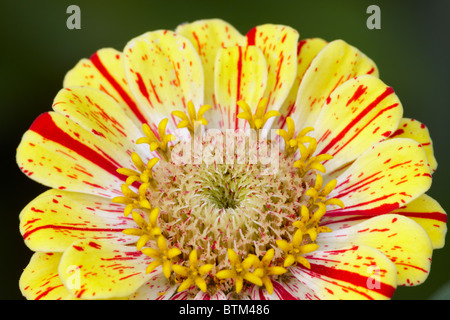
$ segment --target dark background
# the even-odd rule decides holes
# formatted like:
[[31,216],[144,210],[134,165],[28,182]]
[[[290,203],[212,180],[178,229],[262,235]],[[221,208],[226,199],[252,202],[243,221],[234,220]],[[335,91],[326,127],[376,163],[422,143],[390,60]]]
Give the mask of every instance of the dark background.
[[[450,82],[449,69],[450,48],[449,35],[450,1],[382,1],[346,0],[342,1],[234,0],[199,1],[195,0],[137,1],[90,0],[86,1],[2,0],[0,7],[0,42],[0,96],[1,182],[2,227],[1,232],[0,299],[22,299],[18,286],[18,280],[31,255],[20,236],[18,215],[23,207],[46,188],[30,180],[20,172],[15,162],[15,151],[22,135],[40,113],[50,110],[54,97],[61,87],[64,75],[82,58],[87,57],[101,47],[113,47],[121,51],[128,40],[145,32],[158,29],[174,29],[179,23],[208,18],[221,18],[231,23],[243,34],[258,24],[275,23],[288,25],[298,30],[302,38],[319,37],[329,41],[340,38],[360,49],[377,63],[383,81],[394,88],[404,107],[404,116],[418,119],[428,126],[434,142],[435,154],[439,164],[429,195],[438,200],[447,212],[449,207],[449,133]],[[398,289],[393,299],[411,299],[450,298],[450,295],[440,295],[439,290],[450,281],[450,244],[446,248],[434,252],[431,273],[427,281],[418,287]],[[376,3],[381,9],[381,30],[370,30],[366,27],[367,7]],[[67,6],[77,4],[81,10],[81,30],[67,30]]]

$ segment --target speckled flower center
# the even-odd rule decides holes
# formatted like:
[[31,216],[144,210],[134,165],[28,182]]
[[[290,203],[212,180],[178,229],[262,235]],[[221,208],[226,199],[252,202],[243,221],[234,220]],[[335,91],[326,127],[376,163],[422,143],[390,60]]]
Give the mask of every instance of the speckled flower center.
[[[159,163],[153,170],[154,179],[158,182],[158,189],[149,191],[148,197],[152,207],[160,207],[160,225],[163,234],[170,243],[181,250],[185,260],[193,248],[202,251],[201,260],[216,265],[218,269],[228,266],[226,255],[228,247],[243,256],[252,253],[261,256],[270,248],[276,249],[276,259],[282,254],[275,244],[277,239],[285,239],[290,241],[295,229],[292,223],[297,220],[301,205],[307,203],[303,196],[308,187],[293,166],[294,158],[286,157],[276,142],[261,138],[252,140],[248,135],[234,135],[234,147],[229,140],[207,137],[195,142],[189,141],[180,142],[172,153],[172,161]],[[191,155],[183,158],[191,149]]]

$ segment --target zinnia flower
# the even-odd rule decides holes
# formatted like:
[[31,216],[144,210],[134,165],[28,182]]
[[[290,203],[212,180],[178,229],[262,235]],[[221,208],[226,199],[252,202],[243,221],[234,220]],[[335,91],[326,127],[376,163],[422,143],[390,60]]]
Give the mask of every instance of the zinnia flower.
[[420,122],[403,117],[402,106],[393,89],[381,81],[375,63],[360,51],[342,40],[328,42],[317,38],[299,40],[299,34],[290,27],[268,24],[255,27],[244,36],[226,22],[214,19],[180,25],[175,32],[162,30],[146,33],[130,41],[122,52],[109,48],[99,50],[88,59],[81,60],[65,77],[63,88],[56,96],[52,111],[39,116],[24,135],[17,151],[18,165],[30,178],[51,188],[30,202],[20,214],[20,230],[27,246],[35,252],[20,280],[20,289],[27,299],[250,299],[390,299],[398,286],[412,286],[424,282],[429,273],[433,249],[443,247],[446,230],[446,214],[437,202],[426,194],[437,166],[428,129]]

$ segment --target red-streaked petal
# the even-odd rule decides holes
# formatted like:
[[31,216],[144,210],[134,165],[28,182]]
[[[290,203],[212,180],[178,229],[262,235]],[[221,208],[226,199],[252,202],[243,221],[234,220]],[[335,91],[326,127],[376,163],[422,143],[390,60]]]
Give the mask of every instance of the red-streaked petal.
[[419,224],[408,218],[395,214],[387,214],[374,217],[351,227],[338,230],[331,233],[325,233],[319,234],[317,240],[320,247],[331,250],[335,250],[356,245],[366,245],[378,249],[388,257],[396,266],[398,275],[397,282],[400,285],[417,285],[425,281],[429,273],[431,265],[431,258],[433,249],[431,241],[426,232]]
[[436,200],[425,194],[399,209],[392,211],[393,213],[405,216],[413,220],[422,226],[426,231],[432,242],[434,249],[438,249],[443,247],[445,243],[445,238],[447,231],[447,215],[443,208],[439,204]]
[[[88,299],[103,299],[127,297],[134,293],[152,277],[161,272],[161,269],[155,269],[152,273],[146,274],[145,270],[150,260],[147,256],[136,250],[135,246],[128,246],[120,245],[94,240],[80,240],[73,243],[64,253],[61,259],[58,270],[62,281],[73,295],[79,298]],[[68,287],[72,274],[68,271],[72,269],[77,268],[80,277],[78,286]]]
[[24,135],[17,151],[17,162],[22,171],[36,181],[52,188],[77,192],[81,192],[110,197],[121,194],[120,185],[125,181],[125,177],[115,172],[119,167],[127,167],[127,163],[119,163],[118,156],[123,162],[126,155],[118,155],[114,150],[114,146],[103,139],[84,129],[63,115],[52,112],[48,112],[41,115],[34,121],[30,128]]
[[[265,97],[269,101],[265,110],[279,110],[289,93],[297,75],[297,46],[299,35],[297,31],[289,27],[281,25],[265,24],[253,28],[247,34],[247,45],[250,46],[254,45],[261,49],[265,56],[267,61],[268,71],[268,75],[267,84],[265,92]],[[275,119],[271,118],[268,122],[270,127]]]
[[336,40],[327,44],[317,55],[312,61],[304,76],[299,88],[297,98],[295,105],[296,110],[291,116],[299,128],[304,128],[314,125],[322,107],[325,104],[328,97],[339,85],[354,77],[365,74],[370,74],[374,76],[378,76],[377,68],[374,62],[360,51],[341,40]]
[[187,290],[183,291],[182,291],[178,293],[177,293],[170,298],[170,300],[188,300],[189,298],[189,294]]
[[178,122],[170,113],[175,110],[187,111],[187,103],[191,100],[197,109],[203,104],[204,86],[203,71],[201,61],[191,42],[186,38],[171,31],[159,30],[160,31],[149,32],[131,40],[124,49],[124,56],[125,70],[131,91],[142,108],[146,112],[146,116],[153,122],[149,126],[155,131],[157,124],[165,118],[169,118],[168,133],[173,133]]
[[[128,117],[116,101],[106,94],[98,90],[86,87],[72,87],[60,90],[54,100],[53,106],[53,110],[72,120],[86,130],[91,132],[97,136],[100,141],[104,141],[111,146],[111,153],[114,153],[116,158],[125,163],[128,161],[129,166],[133,166],[130,156],[133,151],[144,155],[148,159],[150,157],[148,147],[143,144],[136,145],[136,140],[143,136],[141,128],[136,126]],[[156,153],[151,156],[156,156]]]
[[260,287],[256,286],[252,286],[250,292],[252,300],[316,300],[320,298],[315,295],[314,291],[305,283],[300,282],[294,275],[290,273],[283,274],[282,280],[272,280],[273,292],[270,296],[265,288]]
[[70,300],[75,298],[66,288],[61,281],[58,275],[58,267],[62,253],[51,253],[35,252],[31,258],[29,263],[20,277],[19,284],[20,289],[24,297],[30,300]]
[[133,300],[168,300],[176,292],[177,286],[170,284],[165,276],[161,273],[153,277],[146,283],[139,288],[132,296],[128,297],[128,299]]
[[[214,69],[217,51],[221,48],[237,46],[243,46],[246,42],[246,38],[242,35],[230,24],[220,19],[209,19],[205,20],[201,20],[190,23],[182,24],[176,28],[176,32],[184,36],[190,40],[198,53],[202,62],[204,74],[205,86],[205,90],[204,103],[214,106],[216,101],[214,95],[215,91],[214,78],[215,73]],[[218,128],[218,121],[213,117],[208,117],[208,121],[212,128]]]
[[220,119],[218,124],[220,128],[229,129],[237,129],[244,126],[247,121],[236,118],[237,114],[242,112],[237,104],[241,99],[250,105],[253,114],[259,102],[263,97],[267,81],[267,66],[265,58],[261,50],[254,46],[247,47],[231,47],[218,50],[216,59],[215,70],[215,82],[216,111],[213,115],[217,113],[216,118]]
[[129,118],[139,127],[144,123],[147,123],[149,120],[136,102],[130,91],[126,78],[122,53],[112,48],[106,48],[98,51],[91,56],[90,59],[83,59],[71,70],[66,74],[63,85],[64,87],[81,86],[86,86],[100,90],[111,96],[121,107]]
[[52,189],[39,196],[28,204],[22,211],[20,215],[20,231],[27,246],[33,251],[52,252],[62,252],[78,239],[84,239],[105,240],[118,243],[127,244],[136,242],[136,237],[123,235],[122,231],[127,228],[132,228],[136,226],[133,219],[123,217],[123,206],[111,203],[110,199],[85,194],[69,192]]
[[309,39],[305,39],[298,42],[297,51],[297,75],[288,96],[280,109],[281,116],[274,122],[274,127],[279,128],[284,128],[286,124],[286,118],[291,116],[292,113],[295,112],[295,104],[297,97],[298,90],[301,82],[306,71],[309,67],[312,61],[316,56],[323,48],[327,43],[325,40],[318,38],[311,38]]
[[386,139],[391,133],[395,131],[402,117],[403,109],[399,100],[393,90],[376,77],[369,75],[363,75],[347,81],[336,89],[328,98],[319,115],[312,134],[318,142],[316,154],[331,154],[334,158],[323,163],[328,173],[343,166],[352,161],[373,145]]
[[[443,247],[445,243],[445,238],[447,231],[447,214],[437,201],[425,194],[424,194],[401,208],[391,211],[390,213],[402,215],[407,217],[413,220],[419,224],[424,228],[431,240],[434,249],[438,249]],[[370,216],[361,215],[349,216],[338,216],[334,217],[330,216],[326,216],[322,219],[321,224],[328,227],[334,231],[350,227],[367,220]]]
[[343,201],[345,208],[329,210],[326,215],[331,217],[359,215],[372,216],[388,213],[405,205],[426,192],[431,185],[431,174],[426,155],[421,145],[412,139],[400,138],[396,139],[390,139],[377,144],[361,155],[337,180],[337,187],[329,194],[329,198],[337,198]]
[[419,142],[423,147],[427,155],[431,170],[434,172],[437,168],[437,162],[434,154],[432,141],[429,132],[428,128],[422,123],[414,119],[407,118],[403,118],[400,122],[397,131],[393,132],[390,138],[410,138],[415,140]]
[[308,285],[320,299],[347,299],[351,300],[362,299],[386,299],[391,298],[397,286],[396,281],[396,269],[394,264],[383,254],[379,250],[369,247],[360,245],[338,250],[333,250],[315,251],[306,257],[311,265],[311,269],[300,267],[291,267],[290,270],[299,281]]

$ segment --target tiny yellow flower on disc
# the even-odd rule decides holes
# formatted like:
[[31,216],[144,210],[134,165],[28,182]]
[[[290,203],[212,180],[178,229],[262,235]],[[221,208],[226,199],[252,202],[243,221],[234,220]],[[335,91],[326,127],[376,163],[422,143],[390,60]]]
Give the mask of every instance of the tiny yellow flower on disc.
[[413,119],[403,118],[403,107],[395,92],[380,79],[377,66],[369,57],[343,40],[301,39],[297,31],[284,25],[264,24],[251,29],[244,35],[225,21],[210,18],[180,25],[175,32],[167,30],[148,32],[129,41],[122,52],[103,48],[77,64],[66,75],[63,88],[55,97],[52,111],[39,116],[24,135],[17,150],[17,163],[26,176],[51,188],[30,202],[20,213],[20,231],[27,246],[35,253],[23,273],[19,285],[24,296],[29,299],[390,299],[398,287],[422,284],[430,273],[432,251],[445,245],[447,215],[438,202],[427,195],[437,165],[429,132],[425,125]]

